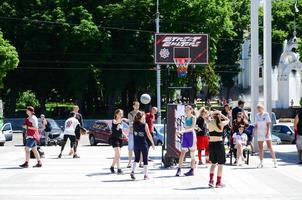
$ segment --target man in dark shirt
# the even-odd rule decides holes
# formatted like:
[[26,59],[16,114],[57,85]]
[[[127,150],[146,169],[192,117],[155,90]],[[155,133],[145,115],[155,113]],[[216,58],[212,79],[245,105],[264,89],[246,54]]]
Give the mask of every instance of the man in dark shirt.
[[295,132],[296,143],[297,151],[298,151],[299,163],[297,164],[302,164],[302,111],[298,111],[300,112],[296,115],[294,122],[294,126]]
[[245,102],[243,100],[239,100],[238,102],[238,106],[234,108],[233,107],[232,114],[232,121],[236,119],[237,118],[237,114],[240,112],[243,113],[244,117],[247,119],[246,115],[244,111],[244,106]]

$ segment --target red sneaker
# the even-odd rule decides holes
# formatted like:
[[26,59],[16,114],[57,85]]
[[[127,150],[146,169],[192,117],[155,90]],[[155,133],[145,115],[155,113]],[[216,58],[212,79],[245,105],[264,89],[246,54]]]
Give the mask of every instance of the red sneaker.
[[224,184],[220,182],[221,183],[216,183],[216,188],[221,188],[225,187],[225,184]]
[[214,188],[214,181],[212,180],[210,180],[208,185],[209,185],[210,188]]

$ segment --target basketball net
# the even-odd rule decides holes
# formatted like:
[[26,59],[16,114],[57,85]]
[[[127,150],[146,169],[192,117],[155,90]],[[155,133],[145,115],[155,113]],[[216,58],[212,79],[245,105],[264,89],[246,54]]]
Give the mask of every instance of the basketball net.
[[191,58],[174,58],[174,62],[176,66],[177,70],[178,77],[183,78],[187,76],[188,70],[188,65],[190,64],[191,60]]

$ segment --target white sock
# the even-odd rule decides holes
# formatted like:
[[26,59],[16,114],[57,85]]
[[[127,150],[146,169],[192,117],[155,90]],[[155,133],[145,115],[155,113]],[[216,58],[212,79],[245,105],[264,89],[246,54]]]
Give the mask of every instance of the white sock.
[[144,175],[146,176],[148,173],[148,165],[144,165]]
[[136,167],[137,163],[135,162],[133,162],[132,167],[132,171],[134,174]]

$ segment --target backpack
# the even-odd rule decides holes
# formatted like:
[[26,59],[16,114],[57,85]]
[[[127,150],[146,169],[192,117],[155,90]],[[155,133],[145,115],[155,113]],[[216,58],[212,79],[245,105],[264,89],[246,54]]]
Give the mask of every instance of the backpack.
[[45,126],[45,130],[43,131],[47,132],[51,132],[52,128],[52,127],[48,120],[45,121],[47,121],[47,125]]

